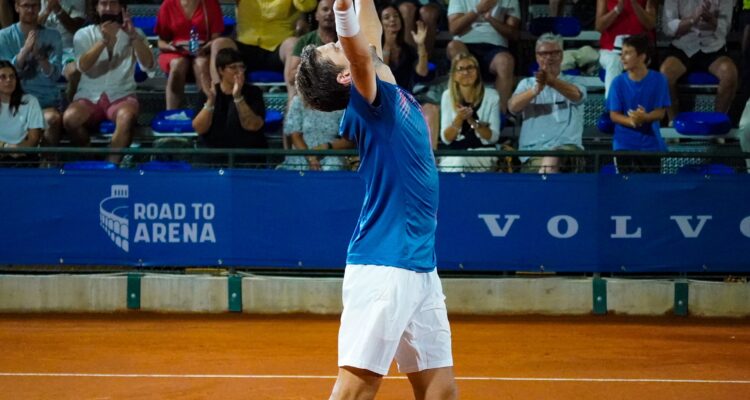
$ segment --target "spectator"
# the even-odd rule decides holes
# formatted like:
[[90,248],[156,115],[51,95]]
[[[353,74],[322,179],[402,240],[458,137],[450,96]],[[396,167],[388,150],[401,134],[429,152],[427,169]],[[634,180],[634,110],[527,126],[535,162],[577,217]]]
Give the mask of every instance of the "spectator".
[[[423,22],[419,21],[416,32],[409,32],[405,31],[402,17],[398,9],[394,6],[387,6],[379,13],[384,32],[382,45],[383,53],[383,62],[389,66],[399,86],[411,92],[416,82],[416,76],[424,77],[428,76],[428,59],[425,44],[426,28]],[[405,40],[405,36],[411,36],[417,46],[417,50],[407,45]]]
[[[428,56],[432,53],[438,30],[438,26],[441,16],[445,15],[446,11],[445,4],[442,0],[389,0],[383,2],[383,5],[378,8],[382,10],[389,6],[397,9],[402,17],[402,24],[406,32],[412,32],[417,31],[417,25],[420,20],[426,28],[426,33],[424,43]],[[414,48],[419,47],[413,37],[406,35],[404,39],[407,44]]]
[[38,19],[40,8],[40,0],[16,0],[15,7],[19,14],[19,22],[0,30],[0,59],[9,60],[16,66],[21,83],[27,92],[36,97],[42,108],[47,128],[44,133],[43,140],[44,145],[55,145],[59,143],[61,126],[60,105],[60,92],[57,87],[57,81],[60,76],[61,39],[58,31],[39,26]]
[[317,47],[329,43],[334,42],[338,40],[335,28],[333,6],[334,0],[320,0],[317,5],[316,11],[314,17],[317,23],[317,29],[306,34],[300,37],[293,49],[291,55],[287,59],[285,65],[285,80],[291,84],[288,87],[288,98],[290,104],[296,92],[294,83],[296,72],[300,63],[300,56],[303,48],[309,44],[313,44]]
[[458,53],[470,53],[479,60],[482,74],[485,78],[491,75],[495,75],[495,87],[500,96],[500,109],[504,114],[507,109],[507,102],[512,92],[514,80],[514,59],[509,50],[510,41],[518,39],[520,23],[520,12],[518,0],[453,0],[449,2],[448,13],[449,31],[456,37],[447,46],[448,57],[453,60]]
[[[216,56],[216,69],[220,77],[219,84],[213,85],[206,81],[202,85],[206,100],[203,107],[197,114],[193,122],[193,127],[199,135],[199,144],[204,147],[215,148],[266,148],[267,144],[264,132],[265,107],[261,90],[254,86],[245,82],[245,66],[238,51],[233,49],[221,49]],[[265,163],[265,157],[250,156],[236,158],[238,162],[259,165]],[[223,161],[213,158],[209,158],[212,163]]]
[[[21,147],[37,147],[40,142],[44,123],[40,106],[36,98],[29,94],[25,94],[20,83],[14,66],[10,61],[0,60],[0,124],[3,128],[0,132],[0,147],[10,148]],[[15,162],[32,161],[29,155],[16,154],[6,156],[13,158]]]
[[[158,59],[160,67],[168,76],[166,91],[166,109],[173,109],[179,108],[183,100],[185,83],[191,71],[198,86],[205,80],[209,73],[208,69],[211,46],[214,39],[218,38],[224,29],[223,16],[218,0],[165,0],[161,5],[158,12],[155,30],[159,37],[158,44],[160,53]],[[197,34],[200,48],[196,49],[190,49],[191,31]]]
[[[88,146],[90,142],[89,130],[98,128],[99,124],[106,119],[114,121],[116,126],[110,147],[117,149],[128,147],[132,140],[132,129],[135,124],[139,109],[139,104],[135,94],[136,84],[134,77],[136,62],[145,70],[151,70],[155,64],[153,55],[143,32],[134,27],[125,8],[125,0],[98,0],[96,4],[95,23],[80,29],[74,36],[74,49],[77,60],[77,66],[82,74],[78,90],[73,101],[63,115],[63,123],[74,144],[80,146]],[[108,157],[110,161],[119,162],[122,156],[113,154]]]
[[659,68],[668,80],[672,102],[669,111],[669,120],[673,120],[678,110],[678,95],[676,91],[676,81],[687,72],[700,71],[708,71],[719,79],[719,83],[714,109],[719,112],[728,112],[736,91],[738,74],[735,64],[728,56],[726,45],[726,39],[731,23],[733,2],[726,0],[665,0],[663,20],[665,34],[674,38],[669,49],[669,54]]
[[[479,72],[479,64],[476,58],[469,54],[461,53],[453,59],[450,73],[449,88],[442,94],[441,107],[441,139],[448,149],[461,150],[494,150],[500,134],[499,96],[494,89],[484,87]],[[441,158],[440,163],[441,169],[452,172],[471,171],[479,172],[492,170],[497,161],[496,157],[468,157],[453,156]]]
[[[576,78],[561,74],[563,50],[562,40],[559,36],[547,33],[540,36],[535,45],[536,58],[539,68],[534,77],[525,78],[520,82],[509,102],[509,111],[513,113],[522,113],[523,119],[519,142],[519,150],[583,150],[582,144],[584,105],[587,92],[584,86],[576,82]],[[555,156],[523,158],[522,172],[539,173],[560,173],[562,162],[560,157]]]
[[620,58],[622,41],[626,36],[642,33],[646,33],[650,41],[655,41],[654,28],[656,24],[657,10],[656,0],[597,0],[596,9],[596,20],[595,24],[597,31],[601,32],[599,61],[601,66],[605,71],[605,99],[608,94],[612,80],[623,72],[623,68]]
[[[659,152],[668,150],[660,133],[659,122],[664,116],[670,103],[667,81],[663,75],[647,68],[649,61],[649,40],[646,35],[640,34],[624,39],[621,60],[626,73],[616,77],[613,81],[607,101],[611,119],[615,124],[613,147],[614,151],[646,151]],[[660,166],[638,157],[623,157],[617,156],[615,162],[618,172],[659,171]]]
[[[293,76],[294,71],[285,71],[285,64],[291,53],[298,39],[295,35],[295,27],[298,19],[302,17],[302,13],[309,12],[316,8],[317,0],[278,0],[274,1],[256,0],[237,1],[237,41],[223,39],[211,52],[217,51],[222,48],[231,47],[239,50],[248,69],[252,71],[265,70],[284,72],[285,77]],[[294,82],[286,79],[287,91],[293,91]],[[214,79],[219,78],[211,73]]]
[[[294,149],[329,149],[333,147],[332,142],[338,139],[338,129],[343,114],[343,110],[324,112],[305,107],[300,97],[296,95],[292,100],[284,122],[284,135],[289,137]],[[315,156],[294,156],[286,158],[282,168],[288,169],[333,170],[343,169],[345,164],[342,157],[329,156],[322,158]]]
[[62,41],[62,73],[67,81],[66,96],[66,101],[71,101],[77,89],[78,83],[80,80],[80,73],[77,69],[75,63],[75,55],[73,49],[73,36],[77,30],[84,26],[86,22],[86,0],[41,0],[42,11],[39,15],[38,22],[47,28],[56,30],[60,33]]

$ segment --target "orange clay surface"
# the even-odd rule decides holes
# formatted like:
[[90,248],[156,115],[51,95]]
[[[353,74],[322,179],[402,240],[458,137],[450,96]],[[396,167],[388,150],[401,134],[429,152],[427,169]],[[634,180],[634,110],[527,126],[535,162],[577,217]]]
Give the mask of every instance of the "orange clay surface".
[[[338,320],[333,317],[289,316],[270,317],[241,314],[207,315],[174,315],[133,312],[126,313],[82,315],[48,314],[0,315],[0,399],[327,399],[336,373],[336,343]],[[667,317],[647,318],[585,316],[581,317],[535,317],[451,318],[455,368],[461,399],[681,399],[750,399],[750,321]],[[390,377],[384,381],[377,399],[412,399],[409,383],[392,368]]]

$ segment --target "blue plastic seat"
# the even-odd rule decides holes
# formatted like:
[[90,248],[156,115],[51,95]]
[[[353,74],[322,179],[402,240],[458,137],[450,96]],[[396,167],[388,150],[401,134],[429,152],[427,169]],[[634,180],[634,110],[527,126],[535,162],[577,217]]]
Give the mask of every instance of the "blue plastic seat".
[[224,30],[222,34],[222,36],[231,36],[234,32],[236,28],[236,18],[229,16],[223,16],[223,20],[225,29]]
[[605,112],[601,114],[597,121],[597,127],[600,132],[608,134],[613,134],[615,129],[615,123],[611,120],[609,112],[605,111]]
[[248,78],[247,78],[250,82],[261,83],[269,83],[284,82],[284,78],[283,73],[274,71],[262,71],[253,71],[248,73]]
[[581,32],[581,25],[578,19],[574,17],[541,17],[532,19],[529,25],[529,32],[536,36],[539,36],[545,33],[550,32],[566,37],[573,37],[578,36]]
[[265,124],[265,128],[267,132],[271,132],[280,129],[283,122],[283,114],[280,112],[273,109],[266,109]]
[[141,164],[139,168],[145,171],[188,171],[192,169],[192,165],[185,161],[160,161],[154,160]]
[[613,164],[615,163],[609,163],[601,166],[599,173],[603,175],[615,175],[617,174],[617,170],[615,165]]
[[724,164],[691,164],[689,165],[684,165],[677,170],[678,174],[688,174],[711,175],[733,175],[737,172],[731,167]]
[[[192,109],[176,109],[174,110],[168,110],[160,112],[154,117],[151,123],[151,127],[154,132],[161,133],[185,133],[194,132],[192,125],[192,119],[195,118],[195,111]],[[183,112],[188,119],[170,119],[170,117],[181,114]]]
[[712,74],[708,72],[692,72],[685,75],[681,78],[679,82],[684,84],[695,85],[718,85],[719,81],[717,77]]
[[106,121],[101,122],[99,128],[100,133],[106,135],[111,135],[114,133],[115,129],[115,122],[108,120],[104,120]]
[[93,161],[78,161],[68,162],[63,165],[63,169],[68,170],[112,170],[117,169],[117,165],[109,161]]
[[155,30],[156,20],[156,16],[135,16],[131,18],[133,24],[136,28],[140,28],[146,36],[156,36]]
[[134,78],[137,83],[139,83],[143,82],[148,79],[148,74],[140,68],[140,64],[136,63],[134,73]]
[[674,120],[674,127],[677,132],[684,135],[706,136],[715,135],[723,135],[728,133],[731,129],[731,122],[729,118],[726,114],[718,112],[683,112],[678,114]]

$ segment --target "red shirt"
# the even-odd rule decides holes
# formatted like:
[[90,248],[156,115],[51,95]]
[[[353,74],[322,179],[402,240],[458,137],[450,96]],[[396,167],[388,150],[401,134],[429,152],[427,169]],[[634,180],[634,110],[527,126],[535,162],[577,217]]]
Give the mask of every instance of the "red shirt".
[[190,30],[194,25],[197,29],[200,41],[203,42],[210,40],[207,30],[206,18],[204,18],[204,8],[202,5],[204,2],[206,11],[208,15],[207,19],[211,35],[218,33],[220,34],[224,31],[223,15],[218,0],[199,0],[198,4],[193,14],[191,20],[187,18],[179,0],[164,0],[159,9],[156,22],[155,31],[159,38],[168,42],[188,42],[190,38]]
[[[626,1],[622,11],[615,20],[602,34],[600,38],[600,49],[613,50],[614,46],[615,37],[619,35],[635,35],[646,31],[640,22],[629,1]],[[617,6],[619,0],[607,0],[606,12],[609,12]],[[651,40],[654,41],[655,37],[654,30],[646,32]],[[638,0],[638,2],[645,10],[647,0]]]

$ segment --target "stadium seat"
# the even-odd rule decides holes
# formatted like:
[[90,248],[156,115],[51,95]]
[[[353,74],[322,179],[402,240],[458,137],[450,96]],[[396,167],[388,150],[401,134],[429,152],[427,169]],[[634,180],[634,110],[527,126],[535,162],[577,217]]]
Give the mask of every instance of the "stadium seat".
[[615,165],[613,164],[615,163],[609,163],[602,165],[600,168],[599,173],[603,175],[615,175],[617,174],[617,170]]
[[690,165],[685,165],[679,168],[677,172],[679,174],[688,174],[711,175],[731,175],[736,174],[736,171],[731,167],[724,164],[688,164]]
[[550,32],[566,37],[573,37],[578,36],[581,32],[581,25],[578,19],[573,17],[539,17],[531,20],[529,26],[529,32],[535,36],[539,36],[545,33]]
[[131,19],[135,27],[139,28],[143,31],[146,36],[156,36],[155,30],[156,20],[156,16],[132,16]]
[[703,136],[718,135],[723,135],[728,133],[731,129],[731,122],[729,118],[726,114],[718,112],[682,112],[677,115],[674,121],[675,130],[679,133],[685,135]]
[[68,170],[112,170],[117,169],[117,165],[115,163],[108,161],[95,161],[79,161],[67,162],[63,165],[63,169]]
[[615,125],[613,121],[611,120],[609,112],[605,111],[600,116],[597,121],[597,127],[600,132],[608,134],[614,134]]
[[271,109],[266,109],[265,124],[265,128],[267,132],[271,132],[280,129],[283,122],[283,115],[281,112]]
[[229,16],[223,16],[223,20],[225,28],[222,34],[222,36],[230,36],[234,33],[236,26],[236,18]]
[[139,166],[140,170],[147,171],[188,171],[192,169],[191,164],[186,161],[150,161],[145,163],[144,163]]
[[195,111],[192,109],[177,109],[173,110],[168,110],[160,112],[154,117],[151,123],[151,127],[154,133],[190,133],[194,132],[192,125],[192,120],[195,116]]
[[258,71],[252,71],[248,73],[247,78],[250,82],[257,83],[271,83],[284,82],[284,78],[283,73],[274,71],[265,71],[262,70]]
[[717,77],[712,74],[708,72],[692,72],[685,75],[680,79],[679,83],[691,85],[718,85],[719,81]]
[[114,133],[115,129],[115,124],[114,122],[109,120],[104,120],[106,121],[101,122],[99,128],[100,133],[107,136],[111,136]]

